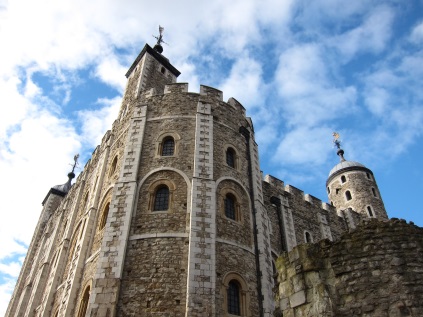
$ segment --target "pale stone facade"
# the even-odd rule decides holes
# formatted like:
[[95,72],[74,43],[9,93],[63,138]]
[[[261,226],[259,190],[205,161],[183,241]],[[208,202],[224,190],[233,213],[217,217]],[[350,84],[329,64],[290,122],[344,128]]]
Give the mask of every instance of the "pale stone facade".
[[[179,73],[163,55],[146,45],[126,74],[128,81],[118,118],[106,134],[72,187],[63,191],[52,189],[46,198],[37,227],[8,309],[7,316],[272,316],[275,309],[274,290],[275,284],[275,260],[283,252],[292,250],[297,244],[339,239],[342,233],[354,228],[364,218],[387,218],[373,175],[370,183],[360,178],[355,182],[355,174],[347,174],[350,188],[354,193],[354,205],[343,206],[333,197],[334,206],[325,203],[271,176],[262,177],[252,122],[239,102],[232,98],[224,103],[221,90],[201,85],[199,93],[189,93],[187,83],[175,83]],[[338,178],[334,176],[327,186],[336,191]],[[370,204],[374,210],[374,215],[366,215],[363,211]],[[378,196],[367,199],[366,193],[373,188]],[[362,195],[357,194],[365,184],[367,192]]]

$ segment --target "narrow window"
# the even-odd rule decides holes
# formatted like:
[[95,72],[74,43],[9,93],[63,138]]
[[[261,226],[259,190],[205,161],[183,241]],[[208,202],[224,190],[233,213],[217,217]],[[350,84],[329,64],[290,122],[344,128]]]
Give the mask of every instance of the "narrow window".
[[108,217],[110,203],[107,203],[102,214],[101,220],[100,222],[99,229],[102,230],[105,226],[107,221],[107,217]]
[[116,169],[118,158],[118,156],[114,156],[116,157],[114,158],[110,168],[109,176],[112,176],[114,173]]
[[236,205],[236,200],[234,196],[230,194],[227,194],[224,201],[225,209],[225,214],[227,218],[234,220],[236,220],[236,211],[235,207]]
[[168,137],[163,140],[161,155],[164,156],[172,156],[174,155],[174,151],[175,145],[174,140],[172,137]]
[[311,234],[309,232],[305,231],[305,242],[307,243],[311,243],[312,241]]
[[374,215],[370,206],[367,206],[367,210],[370,217],[374,217]]
[[85,289],[84,294],[80,303],[79,311],[77,316],[80,317],[85,317],[88,305],[90,294],[90,288],[89,286]]
[[350,191],[346,191],[345,194],[347,201],[348,201],[352,199],[352,195],[351,195]]
[[227,165],[233,168],[235,168],[235,153],[234,149],[230,148],[228,148],[226,152],[226,161]]
[[154,200],[154,211],[163,211],[168,210],[169,204],[169,189],[167,186],[163,185],[157,189]]
[[330,194],[330,188],[328,186],[327,189],[328,194]]
[[240,316],[241,315],[240,308],[240,288],[238,282],[235,280],[231,280],[228,285],[227,294],[228,313],[234,315]]
[[341,177],[341,182],[344,183],[346,182],[346,178],[343,174]]
[[372,188],[372,192],[374,197],[378,197],[377,196],[374,188]]
[[371,179],[370,175],[367,171],[366,175],[368,179]]
[[161,70],[160,70],[162,74],[165,74],[166,69],[163,67],[161,67]]

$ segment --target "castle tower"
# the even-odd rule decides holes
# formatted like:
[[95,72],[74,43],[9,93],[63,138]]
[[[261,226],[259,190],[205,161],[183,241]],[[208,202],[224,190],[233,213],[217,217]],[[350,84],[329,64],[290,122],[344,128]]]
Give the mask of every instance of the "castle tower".
[[330,203],[336,207],[338,211],[344,210],[350,208],[365,217],[374,218],[384,220],[388,219],[384,204],[375,179],[373,172],[362,164],[354,161],[349,161],[344,158],[344,153],[339,140],[339,136],[335,131],[334,136],[334,142],[337,147],[337,154],[340,158],[340,162],[331,169],[326,183],[328,196]]
[[126,74],[128,80],[119,115],[66,195],[51,208],[42,229],[37,228],[34,237],[40,236],[48,242],[31,244],[28,254],[47,254],[44,246],[48,245],[48,256],[31,257],[32,267],[22,271],[17,284],[27,286],[25,294],[19,289],[15,290],[6,316],[79,316],[224,316],[230,314],[244,316],[271,316],[274,305],[272,294],[273,281],[268,218],[263,203],[263,193],[258,151],[251,119],[247,117],[243,106],[233,98],[224,103],[221,91],[205,86],[200,86],[200,93],[189,93],[187,84],[175,82],[180,72],[162,55],[162,28],[155,47],[145,46]]

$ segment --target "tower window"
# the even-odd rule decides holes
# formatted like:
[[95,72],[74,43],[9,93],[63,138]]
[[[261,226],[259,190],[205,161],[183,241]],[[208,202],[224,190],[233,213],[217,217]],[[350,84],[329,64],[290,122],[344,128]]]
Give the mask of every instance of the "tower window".
[[84,317],[86,314],[87,309],[90,295],[90,287],[88,286],[85,290],[82,298],[77,316],[80,317]]
[[224,200],[224,204],[225,212],[226,217],[233,220],[236,220],[236,199],[233,195],[229,194],[227,194]]
[[327,189],[328,194],[330,194],[330,188],[328,186]]
[[235,168],[235,159],[236,155],[234,149],[232,148],[228,148],[226,152],[226,161],[227,165],[233,168]]
[[104,228],[106,224],[109,211],[110,203],[107,203],[103,211],[100,222],[99,229],[100,230],[102,230]]
[[172,137],[168,137],[163,140],[161,155],[164,156],[173,156],[174,154],[175,143],[173,138]]
[[367,206],[367,209],[369,217],[374,217],[374,214],[371,207],[369,206]]
[[312,243],[312,238],[311,234],[307,231],[304,232],[305,243]]
[[118,156],[115,156],[112,162],[109,173],[109,177],[113,175],[116,170],[118,158]]
[[163,211],[168,210],[169,204],[169,189],[165,184],[157,189],[154,200],[154,211]]
[[227,307],[229,315],[230,314],[239,316],[241,315],[240,302],[240,287],[237,281],[235,280],[231,280],[228,285],[227,292],[227,303],[228,307]]
[[343,174],[341,177],[341,182],[344,183],[346,182],[346,178]]
[[345,194],[345,196],[347,200],[348,201],[352,199],[352,195],[351,195],[350,191],[346,191]]
[[370,173],[367,172],[366,175],[368,179],[371,179]]
[[374,188],[371,189],[374,197],[377,197],[376,192]]
[[165,67],[161,67],[160,71],[161,71],[162,74],[165,74],[166,70]]

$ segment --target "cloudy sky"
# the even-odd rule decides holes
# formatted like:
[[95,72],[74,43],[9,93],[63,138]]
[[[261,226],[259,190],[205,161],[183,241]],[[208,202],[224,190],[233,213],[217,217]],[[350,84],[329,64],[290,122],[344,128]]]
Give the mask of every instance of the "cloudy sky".
[[126,80],[124,74],[145,44],[154,45],[159,24],[165,26],[164,54],[181,73],[178,82],[189,82],[189,91],[198,92],[200,83],[222,89],[225,101],[233,96],[244,105],[254,121],[263,174],[271,174],[304,191],[326,201],[325,183],[328,172],[338,162],[332,142],[332,131],[341,133],[346,159],[362,162],[375,173],[389,216],[405,218],[423,227],[423,214],[420,200],[423,190],[423,88],[423,0],[354,0],[259,0],[206,1],[83,0],[0,0],[0,175],[1,179],[0,264],[0,315],[4,313],[28,245],[40,213],[42,200],[52,185],[64,183],[74,154],[80,153],[82,167],[117,115]]

